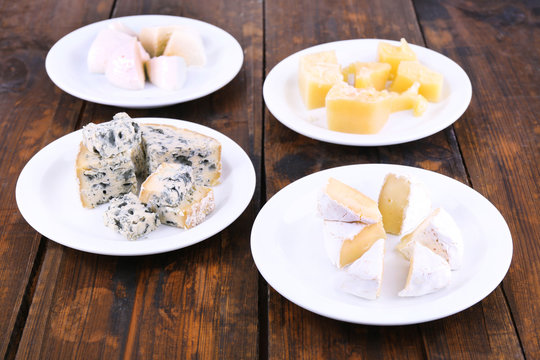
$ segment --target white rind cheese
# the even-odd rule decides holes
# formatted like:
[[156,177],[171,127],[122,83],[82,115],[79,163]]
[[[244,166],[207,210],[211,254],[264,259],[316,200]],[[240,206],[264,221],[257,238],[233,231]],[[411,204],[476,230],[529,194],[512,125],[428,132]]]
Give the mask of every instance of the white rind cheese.
[[359,297],[371,300],[375,300],[379,296],[382,282],[384,263],[385,243],[385,239],[379,239],[357,260],[344,268],[344,272],[343,281],[341,287],[344,291]]
[[79,186],[80,198],[83,206],[87,208],[92,208],[96,206],[107,202],[114,197],[131,192],[135,193],[137,189],[136,168],[131,152],[121,153],[109,158],[102,157],[93,152],[90,152],[81,142],[79,151],[76,161],[76,173]]
[[329,221],[325,220],[323,230],[324,247],[333,265],[340,268],[340,259],[343,242],[347,240],[351,240],[368,225],[358,222],[347,222]]
[[404,236],[396,248],[408,259],[411,257],[413,249],[415,243],[420,243],[427,247],[446,260],[449,264],[452,270],[460,268],[462,263],[464,250],[463,238],[457,224],[448,212],[441,208],[438,208],[431,214],[412,232]]
[[157,212],[162,223],[187,229],[194,227],[204,221],[206,217],[215,207],[214,197],[212,189],[205,186],[197,185],[193,180],[193,172],[190,166],[181,164],[167,163],[163,163],[158,167],[156,171],[149,176],[141,186],[140,200],[152,209]]
[[402,297],[420,296],[435,292],[445,287],[450,283],[451,275],[451,270],[447,261],[426,247],[421,244],[416,243],[413,248],[408,276],[406,282],[405,288],[397,294]]
[[169,125],[147,124],[141,124],[143,146],[146,152],[146,161],[148,168],[148,173],[154,173],[161,163],[174,163],[188,165],[193,168],[194,182],[201,185],[218,185],[221,174],[221,145],[217,140],[190,130],[182,129]]
[[104,213],[103,218],[106,226],[116,231],[128,239],[133,240],[146,235],[157,228],[161,224],[158,216],[143,204],[139,200],[137,196],[131,193],[128,193],[112,200],[108,208]]

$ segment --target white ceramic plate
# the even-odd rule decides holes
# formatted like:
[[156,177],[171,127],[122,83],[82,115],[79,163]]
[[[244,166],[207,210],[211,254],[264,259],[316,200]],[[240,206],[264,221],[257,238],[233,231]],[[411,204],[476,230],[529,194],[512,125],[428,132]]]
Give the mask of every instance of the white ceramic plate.
[[105,227],[102,216],[109,204],[100,205],[93,209],[83,208],[80,202],[75,172],[75,160],[82,137],[81,129],[69,134],[51,143],[40,151],[29,161],[20,174],[16,188],[16,200],[21,214],[32,227],[48,238],[68,247],[92,253],[110,255],[142,255],[160,253],[178,249],[200,242],[218,233],[240,216],[251,200],[255,187],[255,172],[250,159],[240,146],[224,135],[207,127],[186,121],[158,118],[140,118],[135,120],[142,123],[162,123],[192,130],[213,137],[222,144],[222,170],[221,183],[213,188],[215,197],[216,207],[203,223],[189,230],[185,230],[163,225],[143,238],[133,241],[129,241],[115,231]]
[[[440,174],[422,169],[397,165],[375,164],[366,164],[334,168],[307,176],[287,186],[270,199],[259,213],[254,223],[251,236],[252,255],[261,274],[276,291],[294,303],[317,314],[339,320],[355,323],[378,325],[399,325],[425,322],[449,316],[467,308],[480,301],[494,290],[504,277],[510,265],[513,247],[510,231],[503,217],[491,203],[477,192],[464,184]],[[451,214],[462,231],[465,247],[463,266],[458,270],[452,272],[451,284],[438,292],[415,298],[400,298],[397,294],[405,285],[409,263],[394,249],[399,240],[398,236],[389,235],[386,245],[384,274],[381,295],[377,300],[365,300],[341,291],[339,279],[340,271],[332,265],[323,247],[322,219],[316,214],[317,198],[328,177],[334,177],[356,188],[376,200],[385,175],[390,172],[412,175],[423,182],[430,191],[434,207],[442,207]]]
[[[147,108],[158,107],[185,102],[205,96],[219,89],[231,81],[239,71],[243,62],[243,52],[241,46],[230,34],[215,26],[201,21],[182,17],[159,15],[139,15],[137,16],[119,17],[90,24],[74,31],[60,39],[50,50],[46,59],[46,71],[53,82],[60,88],[70,94],[82,99],[97,103],[128,108]],[[177,91],[169,91],[158,88],[147,81],[143,90],[126,90],[111,85],[106,79],[104,74],[94,74],[89,72],[87,68],[87,54],[91,44],[100,30],[107,28],[108,23],[119,21],[138,33],[144,27],[178,24],[187,25],[195,29],[201,34],[208,60],[207,64],[202,67],[189,66],[185,85]]]
[[376,146],[403,143],[429,136],[449,126],[461,116],[469,105],[472,94],[472,88],[468,76],[460,66],[445,56],[431,50],[410,44],[421,63],[444,75],[443,93],[441,101],[437,103],[429,103],[426,112],[420,117],[414,117],[411,110],[391,114],[387,123],[379,133],[366,135],[344,133],[332,131],[327,128],[325,108],[306,110],[297,85],[299,58],[304,54],[335,49],[339,64],[345,66],[355,61],[377,61],[377,47],[379,42],[383,41],[398,45],[396,41],[373,39],[358,39],[328,43],[305,49],[286,58],[274,67],[267,76],[263,88],[263,94],[266,105],[271,113],[284,125],[301,134],[314,139],[331,143],[359,146]]

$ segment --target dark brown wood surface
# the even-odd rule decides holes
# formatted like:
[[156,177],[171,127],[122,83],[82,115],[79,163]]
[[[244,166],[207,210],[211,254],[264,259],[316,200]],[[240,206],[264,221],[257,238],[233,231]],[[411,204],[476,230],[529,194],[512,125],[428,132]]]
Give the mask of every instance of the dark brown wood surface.
[[[110,0],[94,2],[52,1],[36,2],[21,0],[16,2],[0,1],[0,225],[0,357],[24,359],[149,359],[348,359],[352,358],[429,359],[540,359],[540,297],[539,142],[540,85],[539,21],[540,7],[533,2],[487,1],[305,1],[207,0],[198,2]],[[122,109],[83,101],[61,91],[48,78],[43,65],[49,48],[64,35],[80,27],[107,18],[140,14],[166,14],[204,20],[232,33],[244,49],[244,64],[239,74],[228,85],[209,96],[183,104],[155,109],[127,110],[132,117],[149,116],[185,119],[211,127],[234,139],[251,157],[257,176],[257,188],[249,207],[231,226],[204,242],[170,253],[138,257],[115,257],[90,254],[70,249],[41,236],[20,215],[15,200],[16,179],[26,162],[46,144],[90,122],[103,122]],[[463,182],[482,194],[500,210],[511,230],[514,246],[512,265],[502,284],[481,302],[453,316],[423,324],[388,327],[366,326],[331,320],[296,306],[267,285],[259,274],[250,253],[251,225],[264,203],[286,185],[313,172],[342,165],[363,163],[397,163],[433,170]],[[377,147],[351,147],[324,143],[299,135],[278,122],[263,105],[262,88],[265,75],[284,58],[304,48],[325,42],[356,38],[397,39],[401,37],[444,54],[462,66],[472,80],[473,100],[464,115],[454,125],[429,137],[406,144]]]

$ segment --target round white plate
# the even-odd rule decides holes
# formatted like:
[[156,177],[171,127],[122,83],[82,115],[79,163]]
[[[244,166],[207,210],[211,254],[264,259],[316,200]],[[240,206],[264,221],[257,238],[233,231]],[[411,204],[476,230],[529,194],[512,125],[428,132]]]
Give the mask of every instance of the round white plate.
[[[219,89],[231,81],[239,71],[243,63],[243,52],[241,46],[230,34],[215,26],[201,21],[182,17],[159,15],[137,15],[110,19],[98,22],[85,26],[70,33],[59,40],[50,50],[46,59],[46,71],[53,82],[60,88],[70,94],[82,99],[97,103],[128,108],[152,108],[185,102],[205,96]],[[199,32],[203,41],[208,61],[206,65],[202,67],[190,66],[188,70],[186,82],[181,89],[174,91],[169,91],[158,88],[147,81],[143,90],[127,90],[116,87],[109,83],[103,74],[89,73],[87,66],[87,54],[93,40],[101,30],[107,28],[108,23],[119,21],[138,33],[144,27],[180,24],[190,26]]]
[[255,187],[255,171],[249,158],[240,146],[223,134],[202,125],[180,120],[157,118],[138,118],[136,122],[168,124],[188,129],[213,137],[222,144],[222,168],[221,183],[213,188],[215,197],[216,208],[200,225],[188,230],[163,225],[143,238],[130,242],[113,230],[105,227],[102,216],[109,204],[100,205],[93,209],[83,208],[80,202],[75,171],[75,161],[79,145],[82,140],[82,131],[78,130],[52,142],[32,157],[20,174],[16,188],[16,200],[21,214],[31,226],[46,237],[65,246],[92,253],[110,255],[142,255],[160,253],[178,249],[200,242],[220,232],[240,216],[251,200]]
[[[499,211],[486,199],[470,187],[443,175],[422,169],[397,165],[375,164],[365,164],[340,167],[319,172],[305,177],[285,187],[268,201],[258,215],[254,223],[251,236],[252,255],[261,274],[274,289],[290,301],[312,312],[334,319],[355,323],[378,325],[398,325],[420,323],[449,316],[467,308],[480,301],[494,290],[504,277],[510,265],[513,247],[509,228]],[[377,199],[385,175],[389,172],[412,175],[424,183],[430,192],[434,207],[444,207],[456,221],[463,235],[465,246],[463,266],[458,271],[453,271],[450,285],[435,293],[413,298],[400,298],[397,294],[405,285],[409,263],[395,249],[399,236],[387,235],[383,282],[380,297],[376,300],[366,300],[346,293],[340,289],[340,270],[332,265],[323,247],[322,219],[316,213],[318,195],[329,177],[334,177],[354,187],[373,199]]]
[[469,105],[472,94],[472,88],[468,76],[460,66],[445,56],[426,48],[410,44],[421,63],[444,75],[444,80],[442,100],[437,103],[429,103],[426,112],[420,117],[414,117],[411,110],[392,113],[387,123],[379,133],[366,135],[344,133],[328,130],[326,122],[326,112],[324,108],[307,110],[301,98],[297,83],[299,58],[304,54],[330,50],[335,50],[339,62],[343,67],[355,61],[377,61],[377,46],[381,40],[398,46],[399,42],[379,39],[355,39],[322,44],[298,52],[284,59],[271,70],[264,83],[263,94],[266,105],[271,113],[284,125],[301,134],[320,141],[345,145],[362,146],[374,146],[404,143],[429,136],[449,126],[461,116]]

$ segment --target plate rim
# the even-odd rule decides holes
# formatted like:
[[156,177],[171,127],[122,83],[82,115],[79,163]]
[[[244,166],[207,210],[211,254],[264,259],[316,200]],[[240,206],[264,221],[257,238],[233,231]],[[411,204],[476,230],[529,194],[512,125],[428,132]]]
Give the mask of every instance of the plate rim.
[[[486,198],[476,190],[457,180],[437,172],[416,167],[410,166],[386,163],[366,163],[340,166],[322,170],[305,176],[289,184],[280,190],[270,198],[259,212],[253,224],[250,241],[252,256],[259,272],[270,286],[283,297],[300,307],[327,318],[357,324],[384,326],[395,326],[417,324],[440,319],[453,315],[475,305],[491,294],[501,283],[506,275],[511,264],[513,253],[513,243],[510,230],[506,221],[498,209]],[[492,277],[485,281],[482,291],[460,301],[459,306],[441,311],[436,314],[421,314],[412,318],[405,316],[399,319],[392,318],[374,319],[369,316],[353,314],[355,316],[345,316],[334,309],[322,309],[316,303],[308,301],[297,294],[286,293],[288,285],[279,282],[279,275],[264,263],[271,260],[265,259],[264,249],[268,251],[269,246],[263,248],[264,240],[274,241],[259,234],[265,233],[261,228],[265,217],[268,213],[272,214],[271,209],[280,199],[293,189],[324,175],[330,176],[336,172],[344,171],[348,168],[356,170],[363,168],[363,172],[368,167],[379,167],[387,172],[408,171],[412,169],[412,172],[425,172],[431,176],[443,178],[465,188],[478,199],[482,200],[482,207],[487,206],[498,218],[497,224],[502,231],[500,247],[500,252],[505,255],[504,261]],[[335,305],[340,302],[336,299],[320,299],[321,301]],[[358,306],[362,307],[362,302],[367,300],[359,299]],[[351,304],[341,303],[345,307],[352,308]],[[272,248],[276,248],[278,252],[277,244],[272,244]],[[444,298],[435,300],[439,302],[444,302]],[[273,263],[283,259],[272,259]],[[296,288],[303,285],[295,283]]]
[[[159,248],[153,248],[149,250],[144,248],[140,249],[136,245],[141,240],[129,241],[120,241],[112,243],[110,248],[102,249],[97,249],[91,243],[83,242],[73,242],[65,239],[65,234],[60,233],[60,237],[50,233],[49,228],[43,231],[43,227],[35,217],[31,208],[32,204],[23,194],[25,189],[24,184],[29,182],[29,177],[36,172],[43,174],[50,168],[50,164],[40,165],[39,160],[43,157],[62,149],[63,143],[74,141],[73,137],[82,137],[82,129],[71,132],[49,143],[33,155],[27,162],[19,174],[16,185],[15,194],[16,202],[20,213],[25,220],[36,232],[53,241],[69,248],[93,254],[115,256],[140,256],[164,253],[181,249],[209,239],[229,226],[240,217],[251,202],[256,188],[256,175],[252,161],[240,145],[223,133],[201,124],[178,119],[157,117],[139,117],[131,119],[139,123],[149,123],[168,124],[198,132],[202,134],[216,138],[221,144],[223,149],[224,142],[232,150],[229,155],[222,152],[222,163],[227,157],[241,161],[236,162],[243,171],[242,177],[246,179],[241,196],[233,200],[237,203],[235,210],[228,213],[224,212],[221,219],[218,223],[218,227],[206,229],[204,222],[198,226],[185,231],[195,230],[202,233],[199,237],[184,243],[179,242],[172,244],[170,239]],[[123,244],[116,248],[119,243],[130,245],[135,244],[134,249],[122,249]],[[52,159],[59,159],[61,154],[57,153]],[[152,242],[159,239],[146,239],[142,241]],[[73,233],[68,230],[68,235]],[[75,160],[76,154],[72,154]],[[75,175],[72,181],[76,181]],[[235,167],[230,170],[234,171]]]
[[286,57],[276,64],[270,71],[266,77],[263,86],[263,96],[265,104],[272,115],[282,124],[292,130],[304,136],[320,141],[335,144],[350,146],[361,146],[366,147],[391,145],[407,143],[421,139],[430,136],[443,130],[454,123],[462,116],[469,106],[472,99],[472,85],[469,77],[462,67],[449,57],[431,49],[419,45],[408,43],[414,49],[420,49],[433,56],[440,57],[451,64],[456,71],[458,71],[465,81],[463,85],[465,88],[461,91],[463,99],[463,103],[462,108],[453,109],[447,120],[440,123],[440,125],[426,131],[417,133],[407,136],[398,137],[393,139],[379,139],[381,134],[352,134],[336,132],[323,128],[316,127],[314,133],[305,128],[304,120],[285,114],[276,102],[270,92],[270,87],[279,84],[279,72],[284,70],[289,62],[306,53],[314,52],[318,49],[339,46],[347,43],[356,42],[367,42],[382,41],[397,45],[400,41],[375,38],[357,38],[341,40],[318,44],[298,51]]
[[[135,109],[147,109],[173,105],[191,101],[207,96],[221,89],[233,80],[238,74],[242,68],[244,61],[244,55],[243,50],[238,40],[225,30],[213,24],[197,19],[179,16],[156,14],[142,14],[117,17],[100,20],[80,27],[66,34],[59,39],[54,44],[49,50],[45,59],[45,69],[48,76],[53,83],[63,91],[73,96],[82,100],[104,105],[114,106]],[[233,47],[230,51],[240,58],[235,67],[231,69],[229,76],[223,79],[223,81],[201,92],[186,96],[179,100],[167,98],[164,101],[159,98],[153,98],[149,101],[143,104],[136,104],[141,98],[133,98],[132,102],[126,102],[111,100],[107,97],[101,97],[86,93],[59,79],[55,72],[51,70],[53,61],[64,44],[66,38],[74,36],[78,33],[83,33],[89,29],[110,22],[134,19],[134,18],[159,17],[196,23],[220,33],[225,37],[229,38]]]

